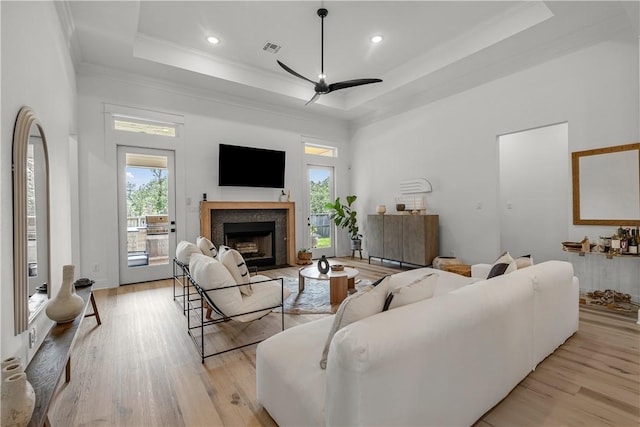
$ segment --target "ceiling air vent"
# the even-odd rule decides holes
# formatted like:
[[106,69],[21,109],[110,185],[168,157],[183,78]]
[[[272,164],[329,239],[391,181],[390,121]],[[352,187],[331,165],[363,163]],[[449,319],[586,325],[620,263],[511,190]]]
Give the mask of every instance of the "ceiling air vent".
[[268,42],[266,42],[263,47],[263,50],[270,53],[274,54],[278,52],[280,49],[282,47],[274,43]]

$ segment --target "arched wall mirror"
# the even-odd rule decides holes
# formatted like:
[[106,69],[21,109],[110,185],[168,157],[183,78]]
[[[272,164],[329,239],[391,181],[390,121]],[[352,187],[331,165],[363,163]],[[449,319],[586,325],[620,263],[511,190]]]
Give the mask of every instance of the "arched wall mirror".
[[47,143],[43,129],[34,111],[29,107],[24,106],[20,111],[15,122],[13,146],[13,201],[14,241],[14,327],[16,335],[28,329],[28,325],[45,306],[50,294],[49,286],[50,282],[49,171]]
[[573,223],[584,225],[640,225],[640,143],[614,146],[576,152],[572,152],[573,200]]

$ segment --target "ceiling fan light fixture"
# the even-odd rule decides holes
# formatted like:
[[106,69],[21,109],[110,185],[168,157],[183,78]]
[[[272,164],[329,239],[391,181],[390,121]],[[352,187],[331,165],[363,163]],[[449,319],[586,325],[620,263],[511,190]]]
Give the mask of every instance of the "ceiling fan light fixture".
[[379,35],[375,35],[371,37],[370,40],[372,43],[377,44],[383,41],[383,36]]
[[318,78],[322,80],[326,79],[326,74],[322,73],[320,74],[318,74]]
[[211,44],[215,45],[219,44],[220,41],[219,38],[218,38],[214,36],[207,36],[206,39],[207,42]]

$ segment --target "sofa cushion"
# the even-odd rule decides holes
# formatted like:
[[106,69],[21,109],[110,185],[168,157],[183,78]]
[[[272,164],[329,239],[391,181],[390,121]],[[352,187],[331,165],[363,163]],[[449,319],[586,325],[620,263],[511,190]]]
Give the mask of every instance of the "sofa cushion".
[[237,284],[247,286],[240,286],[240,292],[249,297],[252,293],[252,288],[250,284],[250,275],[245,262],[241,254],[236,249],[229,249],[220,253],[220,257],[218,259],[229,271]]
[[231,274],[222,263],[215,259],[202,254],[192,254],[189,266],[191,276],[206,293],[211,299],[217,308],[223,312],[223,314],[229,316],[241,313],[243,303],[241,294]]
[[517,269],[519,269],[531,266],[534,264],[532,255],[528,254],[529,255],[524,255],[519,257],[515,259]]
[[234,319],[242,322],[246,322],[257,319],[267,314],[274,309],[271,308],[258,311],[266,307],[275,307],[290,296],[291,292],[288,288],[282,287],[281,280],[273,280],[268,277],[260,275],[255,275],[250,278],[251,282],[255,283],[252,288],[252,294],[249,296],[242,296],[243,301],[242,312],[249,313],[235,317]]
[[357,292],[347,297],[340,305],[335,314],[332,327],[326,340],[320,363],[322,369],[326,368],[328,354],[331,342],[335,333],[342,328],[352,323],[364,318],[381,312],[383,308],[391,280],[391,276],[386,276],[376,287],[371,287],[366,290]]
[[202,254],[202,253],[198,246],[191,242],[183,240],[179,242],[176,248],[176,258],[183,264],[187,266],[189,265],[190,259],[192,254]]
[[435,289],[438,281],[439,275],[436,273],[430,273],[408,284],[389,290],[383,309],[385,311],[419,301],[424,299],[431,298],[434,294]]
[[217,253],[217,250],[215,245],[208,239],[204,237],[200,236],[199,236],[196,241],[197,246],[198,246],[203,254],[212,257],[216,257]]
[[487,277],[487,279],[512,272],[518,269],[515,261],[509,253],[510,252],[506,251],[496,259],[492,265],[491,269]]

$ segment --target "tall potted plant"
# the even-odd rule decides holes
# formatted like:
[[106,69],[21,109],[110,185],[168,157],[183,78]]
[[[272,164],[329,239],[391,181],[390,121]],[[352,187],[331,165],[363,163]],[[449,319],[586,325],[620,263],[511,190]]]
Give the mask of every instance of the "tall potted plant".
[[354,195],[346,196],[347,203],[343,204],[340,199],[340,197],[337,197],[334,202],[328,202],[325,206],[330,212],[330,217],[336,226],[347,229],[351,242],[351,250],[361,250],[362,235],[359,232],[359,228],[357,222],[357,212],[352,209],[352,204],[358,197]]

